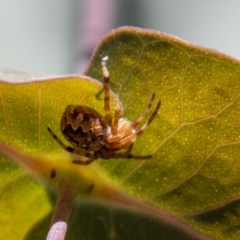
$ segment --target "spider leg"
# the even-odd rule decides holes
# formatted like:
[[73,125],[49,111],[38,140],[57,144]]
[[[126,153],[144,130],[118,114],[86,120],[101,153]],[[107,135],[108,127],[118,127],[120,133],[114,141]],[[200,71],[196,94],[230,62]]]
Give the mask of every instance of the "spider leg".
[[153,156],[151,155],[147,155],[143,156],[133,155],[129,153],[129,150],[125,151],[127,152],[118,153],[120,152],[112,152],[110,156],[109,154],[109,156],[104,158],[104,157],[101,159],[106,159],[113,158],[118,159],[116,158],[131,159],[138,159],[138,160],[151,158]]
[[[112,133],[112,134],[117,136],[110,137],[112,138],[108,140],[111,142],[115,142],[121,140],[121,135],[127,136],[132,134],[132,131],[142,122],[145,117],[149,112],[152,106],[153,102],[155,98],[155,93],[153,93],[150,98],[148,103],[144,110],[138,118],[138,119],[134,121],[130,126],[125,129],[119,130],[118,135]],[[124,134],[121,133],[125,132],[124,133]],[[114,117],[115,119],[115,116]]]
[[118,131],[118,125],[119,119],[123,114],[123,107],[118,97],[118,95],[115,95],[114,102],[115,100],[115,105],[116,105],[114,117],[112,119],[112,135],[117,135]]
[[111,126],[112,130],[112,134],[115,135],[117,134],[118,126],[118,120],[123,114],[123,108],[121,103],[117,95],[115,95],[115,99],[114,99],[116,107],[114,116],[112,119],[112,114],[110,108],[110,99],[109,95],[110,85],[110,76],[108,71],[106,61],[107,63],[108,58],[107,56],[103,58],[102,57],[102,62],[101,62],[104,79],[104,83],[103,86],[105,94],[104,103],[104,109],[106,114],[106,118],[109,123]]
[[71,153],[74,153],[88,158],[90,159],[85,161],[81,160],[73,160],[73,163],[82,164],[86,165],[96,160],[96,158],[93,154],[89,153],[84,150],[80,149],[76,149],[72,147],[65,145],[57,136],[48,125],[47,129],[48,131],[55,140],[62,148]]
[[[148,155],[142,156],[134,155],[127,153],[126,154],[125,158],[130,159],[134,159],[139,160],[144,159],[148,159],[152,157],[152,155]],[[123,155],[125,155],[124,153]]]
[[109,95],[110,83],[110,78],[109,73],[107,68],[107,64],[108,56],[104,56],[106,57],[102,58],[102,62],[101,63],[104,80],[103,87],[105,93],[104,102],[104,108],[106,115],[107,120],[110,122],[111,122],[112,116],[110,108],[110,99]]
[[125,153],[131,154],[130,153],[133,147],[134,143],[133,144],[132,143],[128,149],[127,149]]
[[119,156],[116,158],[120,157],[119,158],[123,156],[125,157],[123,158],[138,159],[147,159],[152,157],[152,155],[148,155],[142,156],[134,155],[130,154],[131,151],[133,147],[134,143],[123,153],[115,153]]
[[134,129],[138,126],[149,112],[152,106],[153,102],[155,98],[155,93],[153,93],[150,98],[148,103],[141,115],[139,116],[137,120],[132,123],[129,128]]
[[83,165],[87,165],[91,163],[96,160],[95,158],[93,159],[89,159],[85,161],[79,160],[72,160],[73,165],[74,164]]
[[126,137],[121,140],[117,142],[111,142],[109,148],[116,149],[116,148],[120,148],[137,137],[144,132],[146,128],[150,125],[152,121],[155,117],[156,116],[161,104],[161,103],[159,100],[158,103],[154,111],[151,116],[148,120],[140,129],[135,132],[131,134],[127,135],[127,137]]

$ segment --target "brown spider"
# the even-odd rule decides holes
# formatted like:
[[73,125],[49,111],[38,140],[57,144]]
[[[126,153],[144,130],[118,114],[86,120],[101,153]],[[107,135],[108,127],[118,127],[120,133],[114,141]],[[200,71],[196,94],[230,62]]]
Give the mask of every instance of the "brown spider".
[[[116,158],[146,159],[151,157],[151,155],[141,156],[132,155],[130,152],[136,139],[150,124],[156,115],[160,107],[160,101],[158,101],[156,108],[146,123],[139,129],[137,127],[149,112],[152,106],[156,94],[153,93],[145,109],[138,118],[133,123],[122,117],[123,113],[123,107],[117,95],[115,95],[115,112],[113,116],[110,109],[109,96],[109,91],[110,87],[109,78],[109,73],[106,66],[106,62],[109,57],[104,57],[101,62],[104,80],[103,88],[105,93],[104,103],[105,117],[104,117],[97,111],[91,107],[79,105],[71,105],[67,106],[62,116],[60,125],[62,133],[66,140],[71,143],[74,147],[67,146],[57,137],[50,127],[47,128],[49,132],[52,136],[63,148],[69,152],[84,156],[88,160],[73,160],[72,163],[86,165],[91,163],[99,158],[103,159]],[[124,149],[126,150],[121,152],[118,151]]]

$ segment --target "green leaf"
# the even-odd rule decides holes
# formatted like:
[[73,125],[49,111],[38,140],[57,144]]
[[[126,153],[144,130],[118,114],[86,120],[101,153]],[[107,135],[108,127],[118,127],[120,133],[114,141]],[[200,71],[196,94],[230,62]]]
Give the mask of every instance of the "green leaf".
[[[65,152],[62,148],[58,146],[47,131],[47,126],[51,126],[60,137],[59,124],[59,120],[63,111],[68,104],[73,102],[78,103],[95,105],[96,107],[100,106],[100,102],[95,96],[101,89],[100,84],[92,79],[85,77],[74,76],[49,78],[38,78],[33,81],[28,80],[33,78],[24,74],[7,70],[2,71],[1,79],[9,80],[0,82],[0,112],[1,140],[9,145],[25,151],[30,157],[29,162],[18,162],[24,165],[29,170],[46,182],[46,179],[52,188],[56,182],[49,182],[52,169],[59,166],[68,169],[66,166],[69,162],[62,156],[55,155],[53,158],[48,158],[47,154],[51,155],[57,152]],[[2,213],[0,219],[0,239],[23,239],[26,234],[35,223],[43,218],[52,211],[52,205],[46,190],[33,179],[26,175],[26,172],[21,169],[9,158],[1,153],[0,164],[1,173],[0,176],[0,208]],[[45,224],[48,228],[50,223],[49,219]],[[1,145],[1,149],[6,149],[6,147]],[[22,152],[14,154],[21,156]],[[38,238],[43,240],[43,235]],[[15,84],[11,83],[13,78]]]
[[[6,80],[0,83],[1,115],[0,119],[2,130],[0,146],[1,151],[10,156],[19,164],[49,187],[56,191],[60,186],[62,179],[66,180],[72,187],[77,189],[81,195],[80,205],[75,206],[70,222],[67,239],[79,239],[79,235],[86,239],[110,239],[115,236],[123,240],[129,235],[134,235],[136,239],[143,239],[149,236],[153,239],[158,239],[159,235],[173,239],[180,234],[183,239],[189,239],[188,235],[180,230],[138,213],[134,213],[113,203],[110,208],[101,202],[82,198],[84,193],[88,196],[88,188],[94,184],[94,189],[91,194],[105,198],[109,198],[109,194],[117,197],[118,190],[100,171],[95,162],[89,166],[78,166],[71,163],[69,155],[57,144],[47,131],[47,126],[51,126],[58,136],[62,138],[59,129],[59,120],[65,107],[71,103],[76,104],[84,104],[93,106],[101,111],[102,105],[101,93],[102,89],[100,83],[83,76],[75,76],[48,78],[33,78],[24,74],[7,70],[1,70],[1,78]],[[0,239],[45,239],[50,224],[53,205],[56,200],[47,194],[43,187],[30,177],[9,158],[5,155],[1,154],[0,200],[1,218],[0,224],[1,228]],[[141,227],[147,225],[148,229],[136,233],[133,227],[129,230],[129,226],[137,226]],[[56,177],[51,177],[54,170]]]
[[162,101],[160,112],[147,131],[137,139],[133,149],[133,154],[154,154],[153,158],[145,161],[122,161],[114,160],[110,162],[99,161],[103,169],[123,186],[128,192],[161,209],[167,209],[180,219],[196,229],[215,239],[235,239],[240,237],[240,224],[239,203],[240,186],[239,182],[240,168],[238,158],[240,147],[240,130],[239,126],[240,102],[240,67],[239,62],[218,52],[198,47],[170,36],[152,31],[133,28],[121,28],[111,32],[103,41],[95,52],[86,74],[95,78],[101,78],[101,70],[96,67],[103,56],[108,55],[110,60],[108,66],[111,76],[111,89],[118,93],[125,109],[125,116],[132,121],[141,113],[151,94],[155,91],[156,97]]
[[[66,106],[70,104],[78,104],[92,106],[104,115],[101,85],[97,82],[83,76],[60,77],[44,79],[39,78],[32,82],[14,84],[4,81],[0,83],[0,98],[1,150],[16,159],[51,188],[57,190],[62,179],[67,179],[81,194],[80,199],[73,210],[67,239],[112,239],[124,239],[136,237],[136,239],[192,239],[188,235],[188,226],[200,232],[204,235],[216,239],[239,239],[239,202],[238,197],[240,192],[238,159],[240,131],[237,119],[239,113],[240,63],[219,53],[191,45],[176,38],[152,31],[133,28],[121,28],[111,32],[102,42],[96,50],[86,74],[97,79],[102,79],[100,62],[103,56],[109,55],[108,67],[111,78],[111,89],[119,95],[125,109],[125,117],[134,121],[143,110],[151,95],[154,91],[157,99],[161,100],[161,108],[157,116],[146,131],[138,138],[131,153],[138,155],[154,154],[152,158],[147,160],[99,160],[89,166],[78,166],[71,164],[70,157],[54,140],[47,131],[47,125],[62,139],[59,129],[60,118]],[[52,199],[36,181],[29,177],[8,157],[1,155],[0,164],[0,207],[1,211],[0,224],[0,239],[43,239],[50,223]],[[120,192],[119,187],[128,194],[140,199],[150,205],[139,205],[146,214],[152,211],[151,205],[158,209],[153,217],[142,215],[138,210],[133,212],[115,203],[115,199]],[[162,209],[167,211],[175,218],[186,224],[186,229],[170,219],[163,223],[164,215]],[[93,193],[82,195],[93,181],[94,185]],[[107,205],[91,198],[95,197],[106,199],[112,203]],[[10,72],[4,72],[2,79],[8,79],[8,75],[21,76]],[[133,205],[139,203],[126,195],[126,199]],[[50,174],[54,170],[58,174],[53,180]],[[124,200],[125,195],[120,195],[119,203]]]

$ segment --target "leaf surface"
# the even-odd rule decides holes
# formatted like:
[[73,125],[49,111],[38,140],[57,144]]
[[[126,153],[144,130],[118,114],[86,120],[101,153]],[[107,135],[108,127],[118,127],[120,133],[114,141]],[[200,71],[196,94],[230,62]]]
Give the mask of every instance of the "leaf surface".
[[125,108],[125,116],[132,121],[136,119],[143,110],[152,92],[161,100],[161,110],[149,128],[137,140],[133,149],[133,154],[153,154],[153,158],[145,161],[122,161],[100,162],[102,167],[132,194],[161,209],[166,209],[173,213],[178,218],[215,239],[232,239],[239,238],[240,234],[239,196],[240,192],[239,176],[240,170],[238,158],[240,150],[240,126],[239,122],[240,106],[240,66],[238,61],[212,50],[201,48],[167,35],[152,31],[133,28],[121,28],[110,33],[96,50],[86,74],[95,78],[100,78],[101,72],[95,67],[103,56],[108,55],[110,60],[108,66],[111,76],[111,88],[118,94]]
[[[96,79],[102,79],[100,61],[105,55],[109,56],[108,67],[111,78],[111,89],[119,95],[125,109],[124,116],[133,122],[143,110],[153,92],[161,102],[161,108],[158,114],[147,130],[138,138],[131,153],[138,155],[154,154],[152,158],[147,160],[100,160],[85,169],[70,164],[64,150],[56,143],[46,130],[49,125],[62,140],[59,128],[59,121],[66,106],[70,104],[79,104],[93,107],[103,114],[103,96],[100,83],[83,76],[58,77],[45,79],[41,77],[24,83],[17,78],[17,85],[8,80],[9,72],[3,72],[3,80],[0,84],[0,107],[1,141],[23,151],[31,156],[41,156],[33,163],[35,171],[56,189],[58,181],[50,182],[49,177],[54,167],[61,176],[79,176],[81,192],[91,180],[108,184],[109,178],[113,187],[117,185],[127,193],[141,199],[151,206],[169,211],[173,216],[204,235],[216,239],[239,239],[239,167],[238,160],[240,131],[238,123],[240,86],[240,63],[219,53],[191,45],[171,36],[151,31],[132,28],[121,28],[111,32],[98,47],[85,74]],[[0,237],[11,239],[43,239],[49,226],[53,200],[37,182],[27,175],[8,157],[1,155],[0,164],[0,207],[2,214],[0,220],[1,231]],[[77,239],[79,235],[84,239],[126,239],[134,235],[138,239],[190,239],[186,235],[174,227],[161,221],[122,208],[115,204],[107,207],[103,204],[92,202],[87,199],[79,202],[74,208],[67,239]],[[136,225],[140,231],[135,231]]]

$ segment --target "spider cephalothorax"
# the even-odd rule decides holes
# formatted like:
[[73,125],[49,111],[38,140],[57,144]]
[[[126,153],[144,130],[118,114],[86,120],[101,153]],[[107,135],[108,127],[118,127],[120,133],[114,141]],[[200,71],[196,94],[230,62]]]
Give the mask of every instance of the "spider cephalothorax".
[[66,107],[61,120],[61,131],[66,140],[71,143],[73,147],[66,146],[54,133],[48,126],[48,130],[53,137],[62,147],[68,151],[85,157],[88,160],[73,160],[73,163],[78,164],[89,164],[99,158],[105,159],[114,158],[122,158],[145,159],[151,157],[151,155],[143,156],[137,156],[130,153],[135,140],[149,125],[156,115],[160,107],[160,101],[158,101],[156,108],[146,123],[141,128],[137,128],[138,126],[149,112],[152,106],[156,94],[153,93],[145,109],[138,118],[133,123],[122,117],[123,113],[123,108],[121,103],[116,94],[115,97],[115,111],[114,115],[111,113],[109,101],[109,73],[106,66],[107,57],[102,59],[102,66],[104,81],[103,87],[105,94],[104,102],[105,118],[97,111],[91,107],[79,105],[70,105]]

